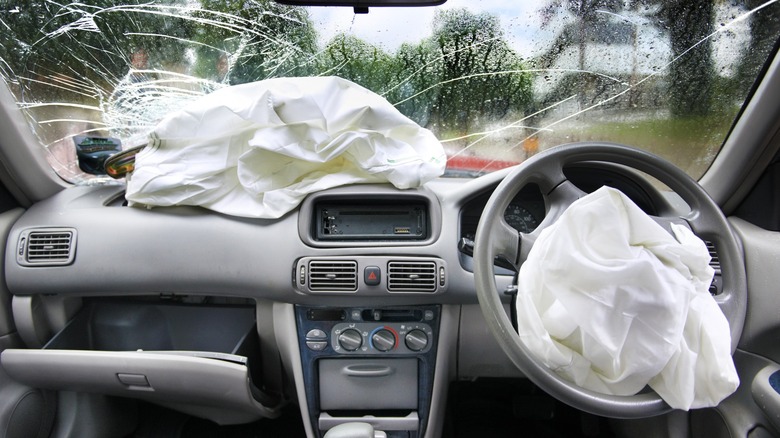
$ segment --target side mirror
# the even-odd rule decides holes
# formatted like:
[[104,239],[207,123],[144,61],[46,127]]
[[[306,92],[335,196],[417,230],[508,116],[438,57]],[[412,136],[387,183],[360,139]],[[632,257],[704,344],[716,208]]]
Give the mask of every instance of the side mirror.
[[106,173],[104,166],[106,159],[122,150],[121,141],[116,138],[96,137],[84,136],[80,135],[74,137],[75,146],[79,167],[83,172],[95,175],[105,175]]

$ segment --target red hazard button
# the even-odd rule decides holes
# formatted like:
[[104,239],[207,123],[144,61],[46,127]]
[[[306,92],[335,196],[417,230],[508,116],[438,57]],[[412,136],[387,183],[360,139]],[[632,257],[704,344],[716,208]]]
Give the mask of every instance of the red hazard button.
[[369,266],[364,268],[364,283],[369,286],[375,286],[380,284],[381,280],[381,271],[379,267],[373,266]]

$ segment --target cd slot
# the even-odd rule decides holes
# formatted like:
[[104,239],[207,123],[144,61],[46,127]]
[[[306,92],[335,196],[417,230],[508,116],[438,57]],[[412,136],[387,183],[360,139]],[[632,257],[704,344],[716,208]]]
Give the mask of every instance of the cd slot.
[[335,203],[319,204],[315,207],[314,235],[316,240],[335,240],[339,241],[362,240],[378,241],[387,240],[425,240],[429,235],[429,224],[426,204],[421,202],[405,204],[388,203],[381,201],[375,200],[355,204],[349,203],[339,204]]
[[423,320],[423,314],[422,310],[416,309],[366,309],[362,311],[362,319],[365,321],[392,322],[415,322]]

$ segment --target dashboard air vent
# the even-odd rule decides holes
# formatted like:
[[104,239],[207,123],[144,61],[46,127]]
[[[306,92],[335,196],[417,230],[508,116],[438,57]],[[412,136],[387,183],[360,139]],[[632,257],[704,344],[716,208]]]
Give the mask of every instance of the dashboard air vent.
[[390,292],[435,292],[437,287],[436,263],[423,261],[390,261],[388,264],[388,282],[387,287]]
[[20,237],[17,254],[17,261],[21,264],[27,266],[47,266],[66,265],[72,263],[75,253],[76,232],[72,229],[39,229],[24,231]]
[[714,270],[716,275],[721,275],[721,266],[718,254],[715,247],[714,243],[709,241],[705,241],[708,250],[711,257],[710,265]]
[[705,241],[707,248],[711,258],[709,265],[714,269],[714,275],[711,283],[709,289],[710,294],[714,296],[719,295],[722,291],[722,273],[721,266],[718,254],[715,246],[713,242],[709,241]]
[[352,292],[357,290],[357,264],[355,261],[343,260],[334,260],[322,261],[314,260],[309,262],[309,289],[313,291]]

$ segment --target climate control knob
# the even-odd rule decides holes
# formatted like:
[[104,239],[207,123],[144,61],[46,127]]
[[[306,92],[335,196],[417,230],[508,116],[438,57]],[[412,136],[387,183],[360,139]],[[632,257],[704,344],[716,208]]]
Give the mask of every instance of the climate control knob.
[[359,349],[362,345],[362,336],[358,330],[352,329],[345,329],[342,333],[338,335],[337,339],[338,343],[344,350],[351,351],[355,351]]
[[373,334],[371,339],[373,347],[378,350],[384,352],[391,350],[395,347],[396,341],[395,335],[390,331],[386,329],[382,329],[377,331]]
[[405,337],[405,343],[407,347],[411,350],[416,352],[424,350],[428,345],[429,340],[427,335],[423,330],[415,329],[408,332]]

